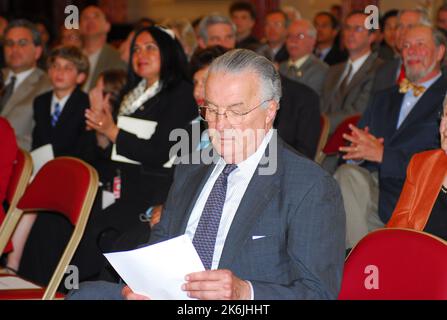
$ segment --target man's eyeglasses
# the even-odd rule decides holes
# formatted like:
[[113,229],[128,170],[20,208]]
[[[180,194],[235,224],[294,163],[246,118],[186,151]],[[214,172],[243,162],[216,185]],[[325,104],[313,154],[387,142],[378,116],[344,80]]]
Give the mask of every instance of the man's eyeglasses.
[[31,41],[27,39],[21,39],[17,41],[12,41],[14,40],[7,39],[4,43],[5,47],[13,47],[14,45],[18,45],[20,47],[25,47],[31,43]]
[[363,26],[344,25],[343,27],[343,31],[353,31],[357,33],[360,33],[366,31],[368,30]]
[[217,121],[218,116],[225,116],[229,123],[233,125],[238,125],[242,123],[245,115],[250,113],[261,106],[265,103],[272,100],[273,98],[265,100],[260,103],[256,106],[245,112],[238,111],[229,109],[224,111],[223,113],[219,113],[217,107],[210,105],[199,106],[200,115],[204,120],[210,123],[213,123]]
[[291,34],[287,35],[287,39],[290,40],[303,40],[305,38],[305,34],[301,33],[297,34]]

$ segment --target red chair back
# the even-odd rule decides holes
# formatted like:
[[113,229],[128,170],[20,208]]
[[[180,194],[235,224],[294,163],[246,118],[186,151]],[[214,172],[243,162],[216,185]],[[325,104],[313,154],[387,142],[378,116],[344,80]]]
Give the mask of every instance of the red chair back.
[[339,296],[339,300],[402,300],[447,299],[447,242],[426,233],[407,229],[398,229],[388,228],[372,232],[363,238],[353,249],[347,258],[345,264],[342,285]]
[[349,124],[357,125],[362,115],[358,114],[357,115],[351,116],[347,118],[341,123],[337,127],[334,132],[330,137],[326,145],[322,151],[327,155],[332,155],[338,153],[340,147],[344,145],[345,141],[342,134],[350,133]]
[[32,173],[32,161],[31,157],[28,152],[18,149],[18,150],[15,162],[13,166],[12,174],[6,192],[6,199],[7,203],[11,206],[15,206],[17,201],[22,195],[29,181],[29,179]]
[[47,163],[40,169],[39,173],[27,188],[25,193],[16,206],[23,211],[41,211],[41,210],[58,212],[66,216],[74,226],[76,225],[83,205],[88,192],[91,181],[91,169],[78,159],[66,157],[61,157]]

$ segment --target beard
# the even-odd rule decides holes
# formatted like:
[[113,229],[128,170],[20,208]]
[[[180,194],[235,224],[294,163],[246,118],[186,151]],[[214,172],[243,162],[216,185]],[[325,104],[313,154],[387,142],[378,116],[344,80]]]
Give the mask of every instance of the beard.
[[406,63],[405,62],[405,67],[406,75],[407,79],[411,81],[412,82],[416,82],[423,78],[432,72],[435,68],[437,64],[437,62],[435,59],[433,62],[428,68],[420,70],[415,70],[413,71],[411,67]]

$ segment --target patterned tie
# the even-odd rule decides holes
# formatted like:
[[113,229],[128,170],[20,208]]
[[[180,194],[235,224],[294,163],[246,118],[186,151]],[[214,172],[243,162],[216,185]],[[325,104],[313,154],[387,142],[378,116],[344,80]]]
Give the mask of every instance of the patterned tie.
[[0,94],[0,113],[4,107],[5,106],[12,95],[13,93],[16,80],[16,76],[12,76],[10,81],[2,90]]
[[54,110],[51,116],[51,123],[52,127],[55,127],[59,118],[59,117],[61,113],[61,108],[59,103],[56,103],[55,106]]
[[226,197],[227,187],[227,179],[230,173],[238,167],[234,164],[227,164],[217,179],[212,189],[206,202],[196,230],[193,239],[193,244],[206,270],[211,269],[216,239],[219,226],[224,205]]
[[421,95],[427,89],[423,86],[421,86],[411,82],[408,79],[404,78],[400,83],[399,88],[399,92],[402,93],[406,93],[410,90],[414,91],[413,92],[414,97],[417,97]]

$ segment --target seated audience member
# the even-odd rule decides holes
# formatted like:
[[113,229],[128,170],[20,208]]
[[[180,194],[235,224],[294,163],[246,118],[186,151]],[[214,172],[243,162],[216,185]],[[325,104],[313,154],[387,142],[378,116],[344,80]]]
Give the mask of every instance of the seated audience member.
[[[336,299],[340,288],[344,257],[344,215],[341,196],[337,184],[330,175],[313,162],[299,155],[279,138],[272,127],[281,95],[280,76],[272,62],[250,50],[239,49],[228,52],[213,61],[205,84],[206,119],[210,128],[212,147],[215,153],[215,163],[180,164],[176,167],[175,178],[160,221],[153,229],[149,243],[153,244],[184,234],[190,238],[207,271],[189,274],[182,289],[192,298],[203,299],[259,299],[263,300],[280,299]],[[80,289],[71,291],[69,299],[124,299],[143,299],[122,284],[114,284],[102,282],[80,283]],[[260,135],[242,136],[234,135],[236,129],[254,130]],[[266,162],[275,167],[270,173],[264,172]],[[252,235],[268,235],[263,239],[252,240]]]
[[438,118],[447,89],[447,82],[440,70],[440,64],[445,52],[445,38],[439,31],[430,27],[420,25],[412,27],[406,34],[402,48],[402,54],[407,76],[400,87],[396,85],[376,94],[360,121],[358,127],[351,126],[352,133],[344,135],[345,139],[351,142],[351,146],[341,147],[339,151],[346,152],[344,160],[354,160],[358,165],[352,163],[343,165],[336,171],[335,176],[341,188],[346,212],[347,228],[346,248],[351,248],[364,236],[373,229],[384,226],[389,220],[402,190],[406,176],[406,169],[411,158],[415,153],[438,148],[439,140]]
[[348,54],[345,50],[341,50],[339,41],[336,40],[339,39],[340,29],[338,20],[329,12],[320,12],[315,16],[314,21],[314,25],[317,31],[317,39],[315,48],[315,52],[316,57],[323,61],[330,66],[346,61],[348,58]]
[[331,66],[324,84],[322,98],[322,111],[328,115],[331,126],[331,133],[346,117],[359,113],[363,113],[367,106],[370,97],[373,82],[377,68],[382,62],[377,56],[377,53],[371,52],[371,45],[374,41],[375,37],[375,29],[369,30],[365,28],[365,20],[368,16],[365,13],[356,11],[351,13],[346,17],[343,29],[343,42],[349,53],[349,61]]
[[[79,259],[71,263],[78,266],[81,280],[98,276],[104,262],[103,251],[109,251],[118,237],[127,231],[139,226],[147,227],[147,223],[141,220],[141,215],[151,207],[165,202],[172,180],[173,168],[166,165],[170,159],[170,149],[176,142],[169,139],[170,133],[175,129],[186,128],[191,121],[198,116],[197,107],[194,100],[192,85],[186,80],[186,58],[179,42],[172,37],[172,33],[160,27],[149,27],[138,30],[132,45],[131,59],[133,63],[129,65],[129,79],[123,97],[119,102],[118,121],[115,120],[110,110],[97,101],[86,110],[87,126],[106,137],[112,145],[112,157],[117,169],[114,173],[114,192],[115,202],[103,210],[93,211],[85,233],[91,236],[86,236],[77,251]],[[130,128],[123,129],[118,126],[121,117],[126,117],[128,121],[135,119],[148,121],[144,125],[156,124],[154,132],[147,140],[131,132]],[[28,278],[43,283],[49,279],[48,270],[42,270],[40,275],[34,272],[37,268],[29,268]],[[33,250],[34,259],[42,256],[38,252],[42,250]],[[41,232],[35,236],[39,240],[46,235]],[[128,160],[122,160],[114,156],[114,149],[116,154]],[[37,264],[31,258],[27,266]],[[51,270],[49,264],[45,267]],[[34,232],[32,229],[30,239]]]
[[235,48],[236,44],[236,27],[232,21],[228,17],[217,14],[211,14],[202,18],[198,27],[199,31],[198,43],[200,48],[205,48],[210,46],[219,45],[225,48],[230,49]]
[[[5,211],[4,207],[6,196],[12,173],[13,169],[14,162],[17,156],[18,149],[15,136],[13,129],[5,118],[0,117],[0,148],[2,155],[0,158],[0,225],[2,224],[5,217]],[[9,253],[13,248],[10,241],[5,248],[3,252],[0,252],[0,256],[5,253]]]
[[68,29],[64,27],[66,26],[61,26],[60,30],[59,41],[59,45],[66,46],[74,46],[80,49],[82,49],[82,41],[81,34],[79,29]]
[[387,61],[377,68],[376,76],[373,83],[372,92],[375,93],[384,89],[390,88],[405,78],[405,67],[402,61],[401,53],[406,33],[413,27],[420,24],[429,25],[431,24],[429,16],[425,11],[418,9],[414,9],[410,10],[400,10],[397,19],[396,42],[396,49],[398,53],[398,56],[391,60]]
[[255,51],[260,46],[260,42],[253,34],[253,29],[255,25],[256,21],[256,10],[252,4],[246,1],[236,1],[231,4],[229,11],[231,19],[236,27],[236,47],[239,48],[249,49]]
[[287,29],[289,25],[289,20],[287,16],[283,11],[279,10],[274,10],[267,13],[265,19],[264,31],[265,35],[265,42],[262,46],[258,48],[257,52],[272,61],[279,64],[280,63],[287,60],[289,57],[286,47],[285,43],[287,35]]
[[432,150],[419,153],[413,156],[408,166],[406,179],[398,202],[391,217],[386,226],[390,228],[407,228],[430,233],[447,240],[447,220],[445,214],[447,211],[447,110],[447,100],[444,100],[444,107],[439,131],[441,139],[441,149]]
[[[53,90],[36,97],[33,104],[34,126],[32,137],[32,150],[50,144],[55,157],[64,156],[78,156],[78,151],[80,144],[80,139],[85,129],[85,118],[84,114],[89,105],[88,97],[80,88],[88,73],[88,61],[80,49],[73,47],[58,47],[51,52],[48,58],[48,72]],[[37,216],[33,214],[27,214],[22,217],[12,237],[14,249],[7,257],[7,266],[13,270],[18,270],[24,247],[33,224]]]
[[279,70],[282,75],[290,79],[307,85],[320,95],[322,94],[323,85],[329,69],[328,65],[313,55],[313,51],[316,39],[316,31],[312,24],[306,20],[296,20],[289,26],[286,44],[287,50],[289,54],[289,60],[280,64]]
[[32,150],[47,144],[51,144],[55,157],[62,156],[76,156],[80,138],[85,129],[85,111],[89,106],[89,102],[88,95],[83,92],[80,87],[87,77],[89,68],[88,60],[81,50],[75,47],[62,47],[64,46],[53,49],[48,58],[48,74],[53,88],[54,89],[35,98],[34,103],[34,121],[35,125],[33,130]]
[[186,19],[167,19],[161,24],[167,27],[175,32],[177,38],[180,42],[185,53],[189,61],[192,55],[195,51],[197,47],[197,39],[193,28],[190,22]]
[[385,15],[381,18],[380,25],[381,33],[383,34],[383,38],[378,49],[378,54],[379,58],[385,61],[394,59],[399,56],[398,51],[396,47],[396,36],[398,21],[398,10],[391,10],[383,14]]
[[19,147],[29,151],[31,147],[33,120],[33,101],[35,97],[49,90],[51,87],[49,80],[45,72],[37,67],[37,62],[41,55],[42,51],[40,34],[35,25],[26,20],[16,20],[9,23],[5,31],[4,51],[7,70],[3,73],[5,86],[0,94],[0,115],[6,118],[14,129]]
[[111,46],[107,44],[107,35],[111,28],[111,26],[104,13],[98,6],[91,5],[82,10],[80,17],[80,28],[83,44],[83,49],[89,60],[90,70],[88,77],[83,86],[83,90],[87,92],[94,86],[100,73],[103,71],[110,69],[126,69],[126,65],[120,58],[118,51]]
[[133,39],[135,35],[135,32],[144,27],[154,26],[154,22],[149,18],[142,18],[134,25],[133,30],[129,33],[127,37],[120,45],[118,49],[121,60],[125,62],[126,65],[129,65],[129,61],[131,49],[130,47]]

